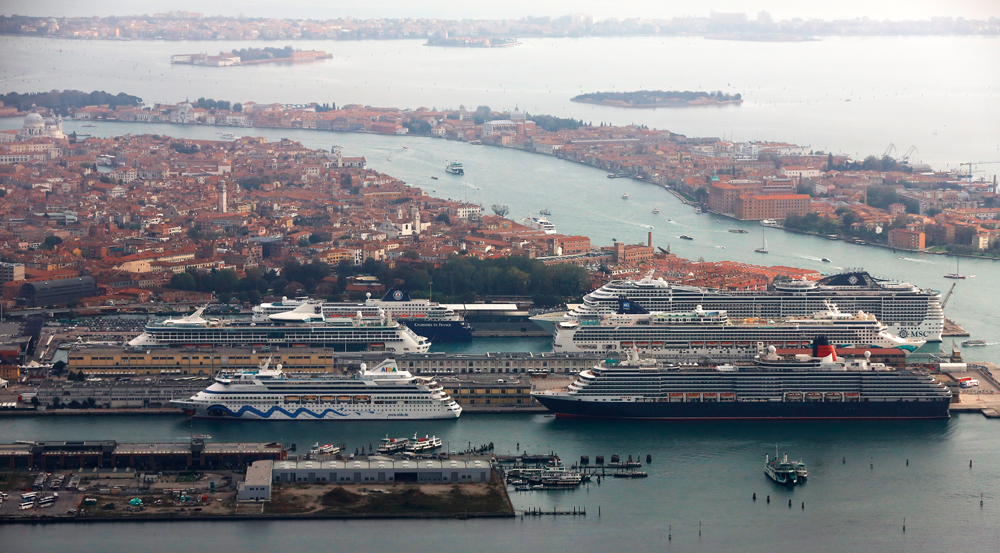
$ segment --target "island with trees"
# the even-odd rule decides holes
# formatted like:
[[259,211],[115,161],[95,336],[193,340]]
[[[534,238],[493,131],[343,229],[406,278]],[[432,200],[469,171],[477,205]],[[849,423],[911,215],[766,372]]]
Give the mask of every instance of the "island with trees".
[[570,101],[626,108],[639,108],[643,109],[663,107],[669,108],[678,107],[714,106],[737,104],[742,104],[742,94],[730,94],[719,91],[708,92],[702,91],[648,91],[644,90],[629,92],[599,92],[583,94],[573,97]]

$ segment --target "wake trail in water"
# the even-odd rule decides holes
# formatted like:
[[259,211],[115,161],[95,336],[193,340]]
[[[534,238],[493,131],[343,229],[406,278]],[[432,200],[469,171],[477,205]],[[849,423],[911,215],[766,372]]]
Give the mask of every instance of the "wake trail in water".
[[899,259],[906,261],[920,263],[934,263],[933,261],[920,259],[910,258],[900,256]]

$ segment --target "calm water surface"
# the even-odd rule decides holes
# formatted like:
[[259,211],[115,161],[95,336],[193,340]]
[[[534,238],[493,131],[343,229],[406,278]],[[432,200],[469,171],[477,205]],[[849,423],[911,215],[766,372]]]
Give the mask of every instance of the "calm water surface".
[[[348,548],[403,547],[420,551],[443,547],[477,551],[496,551],[527,547],[585,551],[638,550],[719,551],[723,550],[880,551],[986,551],[1000,536],[1000,445],[996,439],[996,423],[977,415],[961,415],[946,421],[890,422],[763,423],[759,422],[637,423],[559,420],[543,415],[466,415],[457,421],[408,423],[371,421],[348,425],[194,420],[170,417],[32,418],[6,420],[0,432],[0,442],[21,439],[95,439],[113,436],[122,441],[182,441],[193,433],[209,433],[217,440],[278,440],[297,443],[300,449],[315,442],[347,442],[348,451],[386,435],[438,434],[452,450],[493,441],[498,452],[555,451],[569,462],[583,455],[652,455],[648,479],[632,481],[613,480],[568,492],[517,493],[512,496],[517,508],[587,507],[588,517],[491,521],[281,522],[235,524],[153,523],[124,527],[106,526],[4,527],[5,549],[20,550],[41,539],[48,550],[102,550],[135,547],[138,534],[144,551],[175,550],[178,536],[204,550],[317,549],[332,543]],[[763,474],[762,461],[775,447],[809,463],[809,483],[791,490],[773,485]],[[674,539],[667,543],[668,526]],[[704,534],[697,535],[700,520]]]

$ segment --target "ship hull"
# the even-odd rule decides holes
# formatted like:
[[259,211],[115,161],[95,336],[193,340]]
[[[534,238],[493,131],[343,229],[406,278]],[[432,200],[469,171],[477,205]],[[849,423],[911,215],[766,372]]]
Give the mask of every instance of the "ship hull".
[[461,415],[461,410],[440,409],[417,412],[391,411],[367,408],[350,409],[341,407],[326,407],[319,405],[312,407],[283,407],[277,406],[262,410],[251,406],[242,406],[237,409],[221,404],[209,404],[183,408],[184,412],[196,418],[230,419],[241,420],[254,420],[323,421],[386,420],[429,420],[456,419]]
[[579,401],[575,398],[564,398],[540,394],[532,396],[559,417],[576,417],[626,419],[706,420],[723,419],[791,420],[800,419],[949,419],[949,400],[919,401],[809,402],[764,401],[742,402],[687,402]]
[[399,321],[411,329],[416,334],[424,337],[432,342],[471,342],[473,337],[470,327],[462,321],[431,321],[424,319],[418,319],[400,318]]

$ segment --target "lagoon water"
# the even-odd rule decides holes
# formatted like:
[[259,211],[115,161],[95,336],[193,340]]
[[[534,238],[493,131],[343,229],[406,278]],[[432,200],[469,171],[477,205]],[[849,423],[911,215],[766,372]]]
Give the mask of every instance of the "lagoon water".
[[[971,413],[945,421],[782,423],[738,422],[660,423],[557,420],[543,415],[466,415],[457,421],[410,424],[374,422],[349,425],[188,420],[169,417],[17,418],[0,424],[0,441],[57,439],[182,440],[194,433],[209,433],[219,440],[279,440],[305,446],[314,442],[346,442],[350,449],[389,434],[435,433],[455,448],[492,441],[499,451],[555,451],[569,462],[583,455],[653,455],[649,480],[607,482],[571,492],[516,494],[517,507],[587,507],[589,516],[497,521],[386,521],[144,524],[4,527],[2,550],[175,550],[179,547],[220,550],[399,549],[626,551],[674,550],[679,551],[976,551],[991,550],[1000,538],[1000,445],[996,422]],[[530,40],[511,50],[426,49],[417,41],[295,43],[334,52],[334,60],[307,65],[215,69],[168,65],[169,54],[237,48],[260,43],[79,42],[0,37],[6,57],[0,68],[0,90],[99,89],[136,94],[151,102],[202,96],[233,100],[348,102],[410,107],[491,105],[621,124],[633,121],[690,135],[782,140],[859,155],[881,154],[891,141],[904,150],[914,143],[921,152],[914,159],[942,166],[967,161],[1000,160],[1000,78],[990,68],[1000,57],[1000,42],[983,38],[831,38],[808,44],[737,43],[678,38]],[[602,171],[534,154],[432,139],[248,128],[240,133],[298,140],[315,149],[340,144],[348,155],[366,155],[370,166],[441,197],[510,205],[514,219],[547,207],[561,233],[589,235],[595,245],[642,242],[652,230],[655,244],[685,257],[814,268],[826,272],[860,266],[880,276],[947,291],[954,258],[891,251],[781,232],[708,214],[697,215],[661,188],[626,179],[608,180]],[[962,272],[977,276],[958,283],[945,312],[991,346],[963,351],[968,360],[994,360],[1000,348],[1000,265],[986,260],[962,260]],[[739,108],[630,111],[567,102],[576,92],[609,89],[715,89],[744,93],[748,100]],[[777,446],[810,465],[810,483],[793,490],[775,487],[763,476],[763,458]],[[216,138],[220,128],[108,123],[85,129],[69,121],[64,128],[105,136],[143,132],[204,139]],[[487,348],[541,350],[544,340],[489,341]],[[466,177],[447,176],[442,169],[450,159],[465,163]],[[753,253],[765,232],[771,255]],[[0,119],[0,129],[20,127],[21,119]],[[747,228],[749,234],[728,234],[731,227]]]
[[[349,451],[388,435],[437,434],[453,451],[493,441],[498,453],[557,451],[567,463],[584,455],[652,455],[653,462],[643,467],[650,478],[630,481],[611,479],[573,491],[512,493],[516,508],[569,509],[586,506],[588,516],[478,521],[367,521],[228,523],[146,523],[135,525],[8,526],[2,529],[4,550],[21,551],[41,547],[48,551],[175,550],[180,546],[220,551],[363,549],[449,550],[472,551],[548,550],[594,552],[619,551],[988,551],[1000,540],[1000,444],[996,438],[997,423],[974,413],[944,421],[764,422],[628,422],[564,420],[542,415],[465,415],[457,421],[421,422],[365,422],[347,425],[312,423],[217,421],[164,417],[7,418],[0,432],[0,441],[115,438],[125,442],[182,441],[195,433],[209,433],[217,440],[296,442],[300,451],[313,443],[345,442]],[[776,448],[809,464],[809,482],[791,490],[774,484],[763,475],[764,457]]]
[[[1000,161],[1000,74],[989,69],[1000,63],[1000,40],[987,37],[826,37],[817,42],[789,43],[717,41],[694,37],[523,39],[521,47],[497,49],[432,48],[417,40],[369,41],[296,41],[295,48],[330,51],[335,58],[310,64],[216,68],[169,64],[171,54],[207,52],[285,44],[254,41],[70,41],[2,36],[0,46],[5,54],[0,67],[0,91],[34,92],[68,88],[135,94],[148,102],[172,103],[204,97],[243,102],[326,102],[407,108],[477,106],[521,110],[620,125],[634,122],[691,136],[716,136],[736,139],[785,141],[853,156],[880,155],[893,143],[897,158],[913,145],[920,151],[910,158],[944,168],[968,161]],[[582,92],[641,89],[721,91],[744,94],[745,102],[739,107],[684,109],[630,110],[569,102],[571,97]],[[982,166],[987,175],[997,174],[1000,165]]]

